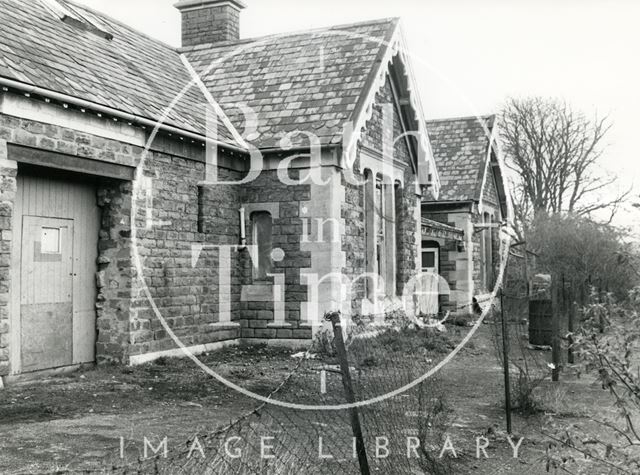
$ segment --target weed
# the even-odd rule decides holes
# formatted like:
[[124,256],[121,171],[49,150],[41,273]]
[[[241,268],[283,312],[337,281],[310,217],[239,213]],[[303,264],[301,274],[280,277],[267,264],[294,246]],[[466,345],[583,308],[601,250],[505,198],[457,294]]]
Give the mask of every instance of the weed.
[[476,319],[477,319],[477,315],[470,313],[464,313],[462,314],[456,314],[448,318],[446,322],[451,324],[455,326],[460,326],[464,327],[471,326]]
[[162,366],[166,366],[168,363],[168,359],[166,356],[162,356],[160,357],[154,361],[155,365]]
[[534,393],[537,388],[541,385],[545,378],[541,377],[537,378],[533,377],[527,372],[521,368],[517,368],[519,369],[518,377],[512,387],[512,391],[511,396],[513,409],[517,410],[522,414],[526,416],[534,415],[540,412],[542,409],[539,402]]
[[322,359],[335,357],[336,353],[336,347],[335,347],[333,331],[328,329],[323,329],[317,333],[312,344],[311,352],[316,354]]

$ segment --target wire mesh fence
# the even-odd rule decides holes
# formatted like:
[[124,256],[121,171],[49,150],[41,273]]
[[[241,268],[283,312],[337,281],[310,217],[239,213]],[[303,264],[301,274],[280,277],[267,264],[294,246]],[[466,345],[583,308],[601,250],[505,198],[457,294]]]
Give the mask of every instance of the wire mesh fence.
[[[150,452],[116,461],[109,471],[115,473],[280,474],[299,473],[326,474],[359,473],[429,474],[452,473],[449,460],[439,457],[451,413],[446,404],[445,390],[436,374],[418,381],[453,350],[453,343],[425,320],[408,319],[398,313],[378,316],[341,318],[337,329],[328,324],[325,332],[320,332],[312,350],[302,353],[294,369],[278,383],[268,398],[279,403],[263,402],[223,427],[215,424],[199,431],[168,454],[160,446],[150,447]],[[491,325],[497,357],[503,363],[505,354],[511,363],[512,377],[510,387],[515,409],[522,409],[536,383],[549,377],[553,360],[549,345],[531,344],[531,302],[549,296],[512,285],[507,280],[498,301],[487,298],[477,302],[480,307],[492,306],[486,321]],[[578,300],[590,293],[564,281],[565,285],[557,291],[553,310],[561,316],[562,365],[569,363],[570,330],[569,313],[576,310],[574,325],[579,323]],[[343,334],[345,354],[341,356],[334,335]],[[363,469],[360,447],[364,447],[368,470]],[[354,409],[345,405],[353,401],[365,402]],[[346,372],[350,380],[350,391],[345,384]],[[503,328],[505,328],[506,352],[503,344]],[[354,431],[354,417],[360,429]]]
[[580,327],[584,318],[584,307],[590,303],[601,301],[608,298],[608,290],[597,287],[598,282],[593,282],[591,278],[581,279],[564,275],[545,276],[537,275],[530,278],[525,270],[521,275],[511,275],[506,279],[500,292],[500,299],[494,303],[493,318],[490,319],[496,356],[502,367],[509,371],[508,392],[512,408],[526,413],[535,411],[533,393],[547,378],[557,382],[564,372],[570,372],[574,364],[579,363],[573,349],[573,335]]
[[[436,374],[420,382],[416,381],[442,360],[452,350],[452,343],[435,328],[419,324],[398,314],[389,314],[381,318],[367,317],[342,318],[339,332],[343,334],[346,358],[342,358],[330,331],[317,339],[313,349],[303,354],[296,366],[268,397],[282,404],[262,403],[224,427],[215,427],[199,432],[181,444],[179,449],[167,453],[156,443],[147,454],[116,461],[109,471],[113,473],[281,474],[414,473],[449,473],[446,460],[438,457],[444,438],[449,412],[444,401],[444,390]],[[363,470],[357,435],[354,431],[354,409],[344,406],[353,400],[371,402],[357,407],[356,416],[360,425],[369,471]],[[345,387],[345,368],[351,379],[352,397]],[[291,405],[303,405],[313,407],[304,409]]]

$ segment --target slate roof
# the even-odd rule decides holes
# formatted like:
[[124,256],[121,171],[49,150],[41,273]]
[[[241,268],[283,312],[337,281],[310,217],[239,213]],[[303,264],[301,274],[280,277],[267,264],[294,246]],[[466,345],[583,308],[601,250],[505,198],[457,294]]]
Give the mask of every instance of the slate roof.
[[494,116],[480,117],[470,117],[427,121],[427,128],[440,178],[441,187],[439,201],[468,201],[480,199],[483,175],[490,143],[490,135],[494,121]]
[[[386,48],[398,24],[398,19],[387,19],[355,24],[339,26],[297,33],[282,34],[219,44],[203,45],[182,49],[208,88],[237,128],[244,129],[243,117],[239,109],[232,107],[238,103],[248,104],[257,114],[257,134],[245,136],[248,141],[261,148],[276,147],[283,134],[296,130],[313,132],[323,144],[339,143],[342,139],[343,124],[354,117],[362,106],[360,102],[371,83]],[[299,136],[301,144],[308,144],[306,137]]]
[[[191,78],[175,49],[149,37],[107,16],[71,2],[71,6],[100,29],[112,35],[111,40],[63,22],[44,0],[0,0],[0,76],[23,83],[44,88],[149,119],[157,120]],[[164,123],[190,132],[204,134],[204,98],[197,88],[193,86],[169,113]],[[230,131],[220,122],[218,128],[220,140],[226,143],[235,144]]]
[[[244,116],[235,104],[248,104],[257,114],[257,133],[244,137],[259,148],[277,147],[283,134],[297,129],[315,133],[324,145],[341,142],[343,124],[354,117],[362,108],[366,91],[373,81],[376,69],[398,24],[397,18],[348,25],[195,47],[183,50],[198,72],[206,71],[213,61],[222,59],[204,78],[207,87],[239,131],[245,130]],[[180,52],[105,15],[68,0],[59,0],[111,36],[111,40],[63,22],[46,0],[0,0],[0,76],[157,121],[191,79],[180,58]],[[206,100],[196,86],[192,86],[168,113],[164,123],[183,130],[200,134],[205,134],[204,105]],[[220,120],[218,126],[221,142],[237,145],[232,133]],[[299,144],[309,144],[304,136],[299,136]]]

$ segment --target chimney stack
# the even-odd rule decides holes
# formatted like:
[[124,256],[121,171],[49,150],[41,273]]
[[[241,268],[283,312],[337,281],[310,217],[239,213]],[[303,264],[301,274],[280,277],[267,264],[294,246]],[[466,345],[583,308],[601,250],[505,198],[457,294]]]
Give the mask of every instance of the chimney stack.
[[227,41],[239,41],[239,31],[240,13],[246,6],[242,0],[181,0],[175,6],[182,14],[182,46],[187,47]]

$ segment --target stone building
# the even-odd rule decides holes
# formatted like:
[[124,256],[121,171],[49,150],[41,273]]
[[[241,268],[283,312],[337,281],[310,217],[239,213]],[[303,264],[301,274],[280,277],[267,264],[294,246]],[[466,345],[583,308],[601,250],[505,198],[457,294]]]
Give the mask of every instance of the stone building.
[[397,18],[254,39],[239,39],[240,13],[244,6],[240,0],[184,0],[176,4],[182,15],[183,48],[176,50],[100,13],[63,0],[0,0],[0,271],[0,377],[104,361],[138,364],[162,356],[181,355],[179,344],[197,353],[240,342],[277,342],[296,345],[309,341],[325,311],[340,309],[347,314],[383,311],[402,296],[405,286],[419,270],[422,216],[443,222],[442,250],[469,228],[462,221],[431,212],[428,203],[421,205],[423,192],[437,199],[440,183],[425,129],[426,124]]
[[472,312],[472,302],[493,291],[499,271],[500,229],[507,220],[507,196],[496,143],[495,116],[459,118],[429,121],[427,127],[441,184],[440,193],[437,199],[427,194],[422,203],[422,269],[435,268],[447,284],[445,292],[441,290],[440,303],[441,310],[456,313]]

